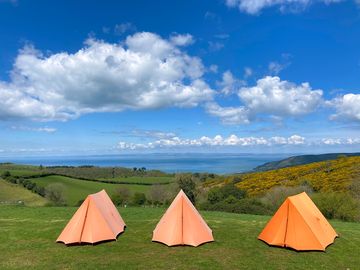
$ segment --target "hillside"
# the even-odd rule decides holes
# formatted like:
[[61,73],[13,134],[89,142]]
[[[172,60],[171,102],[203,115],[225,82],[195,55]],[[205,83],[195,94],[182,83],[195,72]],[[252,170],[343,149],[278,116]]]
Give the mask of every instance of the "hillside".
[[9,183],[1,179],[0,180],[0,204],[19,204],[19,201],[23,202],[25,205],[30,206],[40,206],[44,205],[47,201],[46,199],[18,185]]
[[38,208],[16,207],[4,207],[0,208],[1,215],[0,224],[0,269],[80,269],[145,269],[316,269],[356,269],[360,264],[360,257],[355,254],[360,245],[360,223],[330,221],[340,236],[325,252],[297,252],[286,249],[270,247],[261,241],[256,239],[270,217],[264,216],[245,215],[214,212],[202,212],[203,216],[213,231],[215,242],[206,244],[196,248],[179,246],[170,248],[162,244],[151,242],[152,232],[165,210],[161,208],[141,208],[131,207],[118,209],[127,225],[125,232],[119,236],[118,240],[93,246],[92,245],[65,247],[67,246],[54,242],[76,209],[69,207],[46,207]]
[[41,187],[45,187],[50,184],[59,183],[63,185],[64,189],[64,195],[67,204],[72,206],[76,205],[81,200],[85,199],[88,194],[96,193],[104,188],[108,193],[111,196],[117,188],[121,187],[125,187],[134,192],[142,192],[146,193],[150,186],[148,185],[141,185],[133,184],[135,185],[127,184],[111,184],[94,181],[88,181],[82,180],[61,176],[54,175],[50,176],[36,178],[32,178],[31,181]]
[[[5,172],[9,173],[8,182],[20,184],[18,185],[12,185],[25,192],[33,193],[25,189],[26,188],[44,196],[44,188],[51,184],[62,184],[65,201],[67,205],[75,206],[89,194],[97,192],[103,188],[111,195],[119,188],[126,188],[132,194],[139,192],[147,194],[153,185],[160,185],[167,188],[174,182],[174,175],[168,174],[158,171],[139,169],[136,170],[118,167],[115,168],[87,166],[75,167],[69,166],[49,167],[35,166],[6,163],[0,164],[0,178]],[[7,200],[18,200],[22,198],[16,196],[12,196],[12,192],[6,192]]]
[[263,171],[274,170],[282,168],[294,166],[303,165],[311,163],[324,161],[337,159],[340,156],[360,156],[360,153],[329,153],[331,154],[309,155],[303,155],[290,157],[279,161],[268,162],[262,165],[258,166],[253,169],[253,171],[258,171],[256,172]]
[[203,186],[207,189],[217,186],[220,186],[226,183],[235,182],[237,187],[247,192],[248,196],[254,196],[263,195],[272,188],[276,186],[298,186],[304,184],[308,184],[315,192],[344,192],[349,190],[350,186],[360,185],[360,156],[355,156],[353,157],[342,157],[334,160],[312,163],[305,165],[296,166],[263,172],[257,172],[228,176],[219,176],[213,179],[208,180],[203,183]]
[[247,191],[249,195],[257,195],[265,192],[273,187],[278,185],[291,186],[296,186],[306,183],[311,186],[314,191],[325,192],[335,191],[336,192],[343,192],[347,191],[352,183],[360,181],[360,156],[355,157],[341,158],[334,160],[314,163],[269,171],[263,172],[245,174],[241,176],[241,180],[236,186]]

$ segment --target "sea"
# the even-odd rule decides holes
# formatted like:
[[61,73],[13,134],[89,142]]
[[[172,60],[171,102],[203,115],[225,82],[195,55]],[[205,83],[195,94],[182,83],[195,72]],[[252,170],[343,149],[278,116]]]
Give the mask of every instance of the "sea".
[[77,156],[52,156],[42,157],[38,156],[26,157],[0,157],[0,162],[10,162],[20,164],[51,166],[73,166],[90,165],[104,167],[126,167],[131,168],[138,167],[144,167],[148,170],[159,170],[170,173],[187,172],[206,172],[220,174],[241,173],[253,170],[255,167],[271,161],[280,160],[293,155],[289,154],[240,154],[218,153],[153,153],[149,154],[107,155]]

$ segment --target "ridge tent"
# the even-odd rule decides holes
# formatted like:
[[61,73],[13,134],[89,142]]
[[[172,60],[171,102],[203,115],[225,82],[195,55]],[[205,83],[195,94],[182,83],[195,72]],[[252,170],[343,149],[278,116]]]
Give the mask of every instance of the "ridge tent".
[[63,242],[64,244],[85,243],[89,243],[93,244],[98,242],[110,240],[116,240],[117,236],[122,232],[126,226],[123,220],[105,190],[103,190],[97,193],[88,195],[87,197],[68,223],[56,241],[57,242]]
[[184,192],[181,190],[175,198],[157,225],[153,233],[152,241],[160,242],[169,246],[182,245],[198,246],[204,243],[214,241],[211,230],[201,216]]
[[286,199],[257,238],[271,245],[292,248],[299,251],[312,250],[316,250],[325,251],[326,247],[334,242],[334,240],[338,235],[307,194],[304,192],[297,195],[291,196]]

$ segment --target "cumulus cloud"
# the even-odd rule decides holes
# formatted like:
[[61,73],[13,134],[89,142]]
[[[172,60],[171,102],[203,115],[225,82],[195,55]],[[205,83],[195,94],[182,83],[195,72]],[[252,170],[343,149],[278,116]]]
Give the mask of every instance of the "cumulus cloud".
[[127,37],[123,44],[111,44],[103,41],[91,39],[87,40],[84,48],[72,54],[64,52],[47,56],[29,46],[21,50],[16,59],[12,73],[12,80],[8,82],[0,82],[0,119],[6,119],[20,117],[30,118],[34,120],[66,120],[77,117],[83,114],[95,112],[115,112],[128,109],[139,110],[168,107],[172,106],[181,107],[193,107],[202,102],[211,100],[215,92],[201,79],[205,69],[200,58],[190,56],[179,48],[177,43],[152,33],[142,32]]
[[331,115],[330,119],[335,120],[356,121],[360,121],[360,94],[355,94],[349,93],[351,94],[346,94],[341,97],[339,97],[327,102],[327,104],[335,108],[336,109],[336,113],[332,115]]
[[290,10],[293,11],[297,11],[302,10],[313,3],[318,2],[328,4],[340,2],[343,0],[316,0],[318,1],[312,0],[226,0],[226,4],[228,7],[237,8],[242,11],[252,15],[258,14],[261,11],[266,8],[277,6],[282,11]]
[[221,146],[226,147],[237,146],[241,147],[263,145],[263,146],[284,145],[298,145],[305,144],[305,138],[298,135],[294,135],[288,138],[284,137],[273,137],[269,138],[259,137],[239,137],[234,134],[224,138],[223,136],[217,135],[211,138],[207,136],[203,136],[199,138],[195,139],[191,139],[181,138],[176,136],[171,138],[164,139],[160,139],[155,141],[143,144],[139,143],[119,142],[117,146],[118,149],[126,150],[147,149],[165,148],[184,147],[190,146],[191,147],[216,147]]
[[238,107],[222,107],[213,102],[207,105],[207,110],[210,114],[221,118],[224,123],[231,124],[243,124],[249,123],[260,114],[268,114],[275,117],[296,116],[306,115],[316,110],[322,101],[322,90],[313,90],[308,83],[303,83],[299,85],[286,81],[282,81],[279,77],[275,76],[275,77],[268,76],[258,80],[256,85],[251,87],[243,87],[238,90],[238,96],[243,105]]
[[303,83],[299,85],[286,81],[282,81],[279,77],[275,76],[273,77],[267,76],[258,80],[256,86],[250,87],[245,87],[241,88],[238,94],[240,99],[244,102],[247,108],[253,113],[267,113],[278,116],[287,116],[285,115],[293,116],[304,115],[314,111],[319,105],[322,100],[323,90],[313,90],[308,83]]

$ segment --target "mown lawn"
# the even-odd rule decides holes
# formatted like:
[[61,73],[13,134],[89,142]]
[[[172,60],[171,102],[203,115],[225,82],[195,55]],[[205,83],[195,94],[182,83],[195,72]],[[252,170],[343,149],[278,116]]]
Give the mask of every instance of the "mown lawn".
[[31,206],[40,206],[44,205],[47,201],[46,199],[18,185],[9,183],[4,180],[0,179],[0,204],[15,204],[21,201],[26,205]]
[[360,223],[347,223],[336,221],[331,222],[340,236],[325,252],[296,252],[291,250],[279,248],[271,248],[256,238],[270,217],[264,216],[244,215],[214,212],[201,212],[213,231],[216,242],[206,244],[197,248],[189,247],[170,247],[157,243],[151,243],[152,231],[165,209],[147,208],[120,208],[119,210],[127,225],[126,231],[115,241],[93,246],[92,245],[67,247],[62,244],[54,243],[57,237],[77,208],[66,208],[1,206],[0,211],[0,269],[359,269],[360,263]]
[[128,188],[131,192],[141,192],[146,193],[151,186],[146,185],[124,184],[111,184],[99,182],[91,181],[80,180],[72,178],[61,176],[49,176],[45,177],[34,178],[30,180],[40,186],[45,187],[50,184],[55,183],[61,183],[64,187],[64,193],[67,204],[72,206],[76,205],[81,200],[85,199],[88,194],[95,193],[103,189],[107,191],[110,196],[116,189],[120,187],[124,187]]

